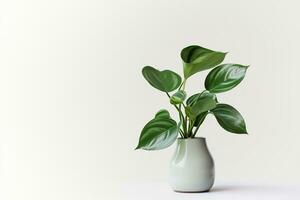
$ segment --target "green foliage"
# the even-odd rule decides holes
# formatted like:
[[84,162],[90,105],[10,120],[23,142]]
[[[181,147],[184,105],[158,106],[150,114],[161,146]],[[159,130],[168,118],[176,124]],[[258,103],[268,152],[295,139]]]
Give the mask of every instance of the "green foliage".
[[220,52],[215,51],[198,46],[194,45],[184,48],[181,52],[181,57],[183,61],[184,75],[185,79],[186,79],[196,73],[202,71],[212,68],[219,64],[224,60],[226,53]]
[[182,90],[180,90],[178,91],[171,96],[170,101],[171,104],[180,104],[185,100],[186,96],[186,92]]
[[205,88],[209,91],[214,93],[218,93],[227,91],[235,87],[243,80],[247,70],[248,66],[245,66],[237,64],[223,64],[213,69],[207,76],[205,82]]
[[[187,104],[187,106],[193,106],[195,103],[204,98],[208,98],[207,97],[215,101],[216,104],[218,102],[215,94],[205,90],[206,91],[204,91],[200,93],[195,94],[188,98],[186,102]],[[197,115],[196,118],[194,125],[195,127],[200,126],[209,112],[207,111],[205,112],[203,112]]]
[[177,74],[176,73],[169,70],[160,71],[152,67],[148,66],[147,66],[143,68],[142,73],[144,77],[149,83],[151,85],[155,88],[161,91],[166,92],[170,92],[176,89],[180,86],[181,82],[181,77]]
[[148,122],[143,129],[140,136],[139,143],[136,149],[153,150],[159,150],[167,147],[171,145],[176,140],[178,133],[178,129],[177,124],[174,120],[170,118],[169,112],[165,110],[160,110],[155,116],[155,118]]
[[155,116],[156,119],[161,118],[171,118],[169,113],[166,109],[162,109],[158,111]]
[[191,106],[187,105],[185,109],[186,113],[186,114],[191,120],[195,120],[197,116],[204,112],[206,112],[215,108],[216,106],[216,102],[212,97],[208,96],[203,96],[205,97],[199,98]]
[[195,94],[188,98],[186,103],[187,103],[188,106],[192,106],[193,105],[198,101],[206,97],[209,97],[217,102],[217,98],[215,94],[213,93],[208,92],[210,91],[203,91],[203,92]]
[[[168,70],[161,71],[149,66],[143,68],[142,73],[144,77],[150,85],[159,90],[166,93],[170,103],[178,111],[179,123],[172,119],[168,111],[164,109],[157,112],[154,118],[147,123],[142,130],[137,148],[135,149],[153,150],[157,150],[165,148],[173,144],[179,134],[181,138],[191,138],[195,137],[196,133],[208,114],[213,114],[222,128],[229,132],[237,134],[247,134],[246,125],[242,115],[236,109],[229,105],[219,102],[215,93],[225,92],[235,87],[244,79],[248,66],[237,64],[221,64],[225,57],[226,53],[211,50],[195,45],[184,48],[181,52],[181,56],[183,63],[184,80],[175,72]],[[205,80],[205,90],[199,93],[194,94],[188,98],[185,89],[186,82],[189,77],[196,73],[213,68],[208,74]],[[171,95],[168,93],[178,89]]]
[[241,114],[233,107],[229,105],[225,104],[218,104],[215,109],[211,110],[212,114],[213,113],[221,127],[222,127],[227,131],[231,132],[232,133],[243,134],[247,134],[247,132],[245,122]]
[[209,113],[209,111],[205,111],[207,112],[200,113],[196,118],[195,122],[194,123],[194,127],[199,127],[204,121],[206,117]]

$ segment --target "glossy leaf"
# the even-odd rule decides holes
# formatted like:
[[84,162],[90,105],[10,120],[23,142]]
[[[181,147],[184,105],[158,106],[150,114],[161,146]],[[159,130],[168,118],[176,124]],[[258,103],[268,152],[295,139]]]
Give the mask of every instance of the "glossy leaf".
[[194,124],[195,127],[200,126],[202,124],[209,112],[207,111],[202,113],[201,113],[197,116],[195,121]]
[[161,91],[166,92],[170,92],[176,89],[180,86],[181,82],[181,77],[176,73],[172,71],[168,70],[160,71],[152,67],[148,66],[147,66],[143,68],[142,73],[144,77],[148,82],[151,85],[155,88]]
[[153,150],[158,150],[163,149],[169,146],[174,143],[174,142],[177,138],[178,132],[178,128],[179,128],[176,122],[168,116],[170,116],[167,110],[160,110],[156,115],[156,117],[147,123],[143,129],[140,136],[139,143],[136,149]]
[[[217,104],[217,98],[215,94],[211,93],[208,91],[202,91],[204,92],[195,94],[188,98],[187,103],[187,105],[191,106],[195,104],[198,100],[203,98],[208,97],[212,98]],[[208,111],[201,113],[196,117],[194,124],[195,127],[197,127],[197,126],[202,124],[208,113]]]
[[186,105],[192,106],[194,104],[200,99],[207,97],[209,97],[213,99],[217,102],[217,98],[215,94],[211,93],[208,91],[203,91],[202,93],[198,93],[193,95],[187,99],[186,103],[188,104]]
[[182,90],[180,90],[178,91],[171,96],[170,101],[171,104],[180,104],[185,100],[186,96],[186,92]]
[[209,73],[206,78],[205,83],[205,88],[211,92],[216,93],[224,92],[229,90],[237,86],[244,78],[248,66],[245,66],[237,64],[224,64],[215,68],[211,71]]
[[194,45],[184,48],[181,52],[181,57],[183,61],[184,75],[185,79],[186,79],[196,73],[205,70],[212,68],[219,64],[224,60],[226,53],[220,52],[215,51],[198,46]]
[[247,132],[245,122],[241,114],[233,107],[229,105],[225,104],[217,104],[216,108],[210,111],[213,113],[221,127],[222,127],[227,131],[238,134],[247,134]]
[[170,115],[168,111],[166,109],[162,109],[160,110],[156,113],[155,118],[165,118],[170,119]]
[[200,99],[199,99],[191,106],[187,106],[185,110],[188,117],[191,119],[195,120],[198,115],[202,113],[210,110],[215,108],[216,106],[216,102],[213,98],[209,97],[204,97]]

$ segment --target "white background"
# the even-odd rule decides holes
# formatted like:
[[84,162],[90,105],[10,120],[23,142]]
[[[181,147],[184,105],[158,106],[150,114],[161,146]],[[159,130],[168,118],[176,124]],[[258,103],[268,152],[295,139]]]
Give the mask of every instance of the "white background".
[[[48,200],[59,199],[100,199],[120,192],[133,183],[157,181],[167,183],[168,164],[175,145],[165,150],[152,152],[134,151],[142,127],[161,108],[169,109],[175,119],[177,116],[164,94],[148,85],[141,75],[141,68],[147,64],[162,69],[170,69],[182,74],[182,66],[179,54],[183,47],[194,44],[229,53],[224,61],[251,65],[243,82],[230,92],[219,95],[219,100],[231,104],[242,113],[247,122],[248,136],[233,135],[222,130],[212,116],[207,118],[198,135],[206,137],[211,152],[215,160],[217,181],[292,184],[298,184],[300,176],[299,145],[300,136],[299,129],[300,96],[299,88],[300,4],[297,0],[271,1],[254,0],[248,1],[231,0],[227,1],[143,1],[57,0],[48,1],[34,0],[0,0],[0,174],[2,199]],[[191,78],[187,85],[189,95],[202,90],[206,71]]]

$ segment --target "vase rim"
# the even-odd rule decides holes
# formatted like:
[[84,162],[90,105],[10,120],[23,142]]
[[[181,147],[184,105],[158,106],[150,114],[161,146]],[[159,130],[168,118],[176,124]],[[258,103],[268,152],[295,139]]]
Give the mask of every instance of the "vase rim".
[[193,138],[176,138],[179,140],[192,140],[196,139],[201,140],[206,140],[206,138],[202,137],[195,137]]

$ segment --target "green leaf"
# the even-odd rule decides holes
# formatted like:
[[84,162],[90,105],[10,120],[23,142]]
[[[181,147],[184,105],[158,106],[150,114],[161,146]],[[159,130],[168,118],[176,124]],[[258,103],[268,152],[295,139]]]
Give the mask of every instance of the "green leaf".
[[216,101],[212,98],[208,96],[205,97],[201,98],[200,98],[191,106],[187,106],[185,110],[185,111],[187,115],[190,119],[195,120],[198,115],[202,113],[210,110],[215,108],[216,106]]
[[210,71],[206,78],[205,83],[205,88],[211,92],[216,93],[224,92],[229,90],[237,86],[244,78],[248,66],[245,66],[237,64],[224,64],[217,67]]
[[160,110],[156,113],[155,118],[165,118],[170,119],[170,115],[168,111],[166,109],[162,109]]
[[211,93],[210,92],[205,90],[206,91],[204,91],[200,93],[195,94],[188,98],[186,102],[187,104],[187,105],[191,106],[195,104],[198,100],[203,98],[205,97],[209,97],[213,99],[217,102],[217,98],[215,94]]
[[181,77],[176,73],[172,71],[168,70],[160,71],[152,67],[148,66],[147,66],[143,68],[142,73],[144,77],[149,83],[151,85],[155,88],[161,91],[165,92],[169,92],[173,91],[179,87],[181,83]]
[[195,127],[200,126],[202,124],[209,112],[207,111],[202,113],[201,113],[197,116],[195,121],[194,124]]
[[170,101],[171,104],[180,104],[185,100],[186,96],[186,92],[182,90],[180,90],[178,91],[171,96]]
[[194,45],[184,48],[181,52],[181,57],[183,61],[184,75],[185,79],[186,79],[196,73],[205,70],[212,68],[221,63],[224,59],[226,55],[226,53],[220,52],[215,51],[198,46]]
[[233,107],[229,105],[225,104],[217,104],[216,108],[210,111],[215,115],[215,116],[217,120],[221,127],[228,131],[232,133],[241,134],[247,134],[247,132],[245,122],[241,114]]
[[136,149],[153,150],[158,150],[163,149],[169,146],[174,143],[174,142],[177,138],[179,128],[177,124],[174,120],[169,117],[170,116],[167,110],[160,110],[155,116],[155,118],[148,122],[145,126],[142,131],[139,139],[139,143]]
[[[195,94],[188,98],[186,102],[188,106],[193,106],[197,101],[207,97],[213,99],[216,103],[218,102],[217,99],[216,95],[205,90],[206,91],[204,91],[200,93]],[[194,124],[195,127],[202,124],[208,113],[208,111],[201,113],[196,117]]]

